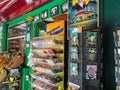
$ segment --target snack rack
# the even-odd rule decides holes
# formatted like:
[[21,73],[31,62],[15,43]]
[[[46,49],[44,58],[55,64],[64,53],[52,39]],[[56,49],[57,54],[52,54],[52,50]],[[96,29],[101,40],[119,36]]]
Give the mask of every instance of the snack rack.
[[30,52],[28,65],[32,68],[32,71],[30,75],[31,77],[31,90],[64,90],[64,36],[59,36],[56,35],[52,36],[46,36],[34,38],[33,39],[31,42],[31,50]]

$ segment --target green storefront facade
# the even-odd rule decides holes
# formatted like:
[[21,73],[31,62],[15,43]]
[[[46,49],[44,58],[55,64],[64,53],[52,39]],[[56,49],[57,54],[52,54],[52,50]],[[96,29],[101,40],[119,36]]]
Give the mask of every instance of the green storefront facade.
[[[100,27],[102,31],[103,35],[103,37],[102,41],[103,41],[102,45],[103,49],[103,55],[102,59],[103,65],[103,70],[102,79],[104,87],[103,86],[104,90],[115,90],[115,68],[114,70],[115,63],[113,54],[114,50],[114,48],[113,37],[112,32],[115,31],[115,25],[118,23],[120,23],[120,11],[119,13],[120,4],[119,6],[120,0],[100,0]],[[21,22],[25,22],[26,22],[28,27],[30,24],[31,29],[30,32],[31,40],[34,37],[38,36],[38,31],[36,31],[38,27],[37,26],[37,22],[38,22],[42,21],[42,18],[40,17],[39,21],[36,22],[32,21],[28,21],[27,23],[26,20],[26,18],[29,16],[33,16],[40,15],[44,10],[48,10],[48,18],[50,18],[50,9],[55,6],[58,5],[59,9],[58,11],[58,15],[62,14],[61,7],[62,4],[68,0],[50,0],[49,2],[30,12],[18,17],[15,19],[3,24],[0,24],[3,26],[2,37],[2,50],[7,50],[7,33],[8,27],[14,26],[15,25]],[[26,67],[26,65],[28,61],[27,57],[29,53],[30,49],[29,48],[25,48],[25,67],[22,68],[22,90],[30,90],[30,82],[29,78],[30,68],[28,67]],[[28,43],[31,41],[26,41],[24,42]]]
[[[3,51],[7,50],[8,46],[7,40],[8,28],[16,25],[20,23],[26,23],[26,27],[30,26],[30,31],[31,32],[27,32],[27,27],[26,29],[25,42],[25,49],[24,47],[25,54],[25,58],[23,67],[21,69],[22,77],[21,86],[21,90],[30,90],[31,86],[30,88],[30,78],[29,78],[30,76],[29,75],[31,70],[28,66],[27,68],[28,59],[27,57],[30,51],[30,46],[29,49],[27,46],[26,48],[26,44],[30,43],[30,40],[34,37],[38,36],[38,32],[37,28],[39,27],[37,24],[37,23],[42,21],[42,18],[40,16],[43,11],[47,10],[48,12],[47,18],[48,18],[52,17],[50,16],[50,12],[51,8],[56,7],[54,6],[58,6],[58,15],[62,14],[62,10],[61,7],[63,3],[67,2],[67,0],[50,0],[50,1],[34,10],[31,11],[31,12],[24,14],[23,15],[16,18],[6,23],[1,24],[2,28],[3,26],[2,35],[2,49]],[[36,23],[34,20],[26,21],[26,18],[31,17],[37,16],[35,15],[39,15],[39,17],[40,17],[38,21]],[[28,42],[26,39],[27,36],[26,35],[29,33],[30,33],[30,39]]]

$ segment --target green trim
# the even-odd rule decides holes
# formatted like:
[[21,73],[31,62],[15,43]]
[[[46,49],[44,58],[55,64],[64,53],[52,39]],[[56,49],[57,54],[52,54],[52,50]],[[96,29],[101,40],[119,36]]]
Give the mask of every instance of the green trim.
[[2,37],[2,49],[3,51],[7,50],[7,24],[3,24]]
[[[50,9],[55,6],[58,5],[59,9],[58,12],[59,14],[58,15],[62,13],[61,9],[61,5],[68,0],[49,0],[51,1],[47,3],[32,11],[28,13],[18,17],[18,18],[12,20],[8,22],[8,25],[11,26],[18,24],[16,23],[24,22],[27,17],[30,16],[35,16],[39,14],[40,15],[43,11],[48,10],[48,18],[51,17],[50,14]],[[41,18],[40,16],[40,20],[43,20]]]

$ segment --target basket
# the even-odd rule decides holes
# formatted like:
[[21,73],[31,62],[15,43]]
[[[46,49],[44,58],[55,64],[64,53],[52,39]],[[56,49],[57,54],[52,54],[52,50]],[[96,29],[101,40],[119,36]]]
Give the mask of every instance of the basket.
[[17,59],[19,58],[13,58],[15,59],[11,60],[12,61],[8,63],[5,68],[8,69],[12,69],[16,68],[22,64],[24,62],[23,57],[21,58]]

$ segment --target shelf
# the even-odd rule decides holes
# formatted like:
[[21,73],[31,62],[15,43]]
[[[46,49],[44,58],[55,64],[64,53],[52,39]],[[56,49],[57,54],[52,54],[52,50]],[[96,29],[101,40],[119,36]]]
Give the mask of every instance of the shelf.
[[7,39],[9,40],[17,39],[24,38],[25,38],[25,35],[20,35],[22,36],[11,37]]
[[[57,85],[56,84],[53,84],[49,82],[43,81],[43,80],[36,80],[38,82],[39,82],[38,85],[36,85],[34,82],[30,84],[33,84],[36,87],[36,86],[40,86],[41,87],[39,83],[45,84],[44,85],[47,84],[47,86],[51,86],[52,88],[57,88]],[[44,86],[42,88],[47,88]],[[47,87],[48,88],[48,87]],[[47,90],[48,90],[48,89]],[[52,90],[53,90],[53,89]]]
[[40,81],[41,81],[48,84],[54,85],[56,84],[54,84],[49,80],[42,78],[38,76],[35,76],[31,75],[32,78],[37,80]]
[[61,61],[57,59],[50,58],[46,59],[40,58],[31,58],[29,59],[36,63],[43,62],[49,63],[50,64],[61,63]]
[[16,80],[12,82],[7,81],[5,82],[1,82],[4,84],[8,84],[18,82],[20,82],[20,80]]
[[40,72],[44,72],[45,74],[45,72],[51,75],[55,75],[54,71],[53,73],[52,70],[43,68],[40,68],[32,67],[33,70]]
[[39,88],[37,89],[43,90],[47,90],[43,88],[32,83],[31,82],[32,87]]
[[[31,49],[30,47],[32,56],[30,59],[34,64],[35,65],[31,66],[33,72],[45,73],[50,75],[51,76],[53,76],[53,78],[46,78],[49,76],[44,75],[39,75],[41,74],[35,76],[31,76],[32,81],[31,84],[39,83],[38,85],[34,85],[36,88],[40,86],[40,90],[44,90],[45,87],[45,90],[48,90],[49,87],[49,90],[58,90],[59,87],[63,86],[63,83],[60,82],[63,81],[64,75],[63,68],[64,70],[64,62],[63,64],[64,58],[64,37],[62,36],[57,36],[53,35],[55,36],[46,36],[34,38],[31,42]],[[40,84],[42,83],[43,85]],[[55,81],[54,79],[55,77]],[[34,80],[34,83],[33,82]]]

